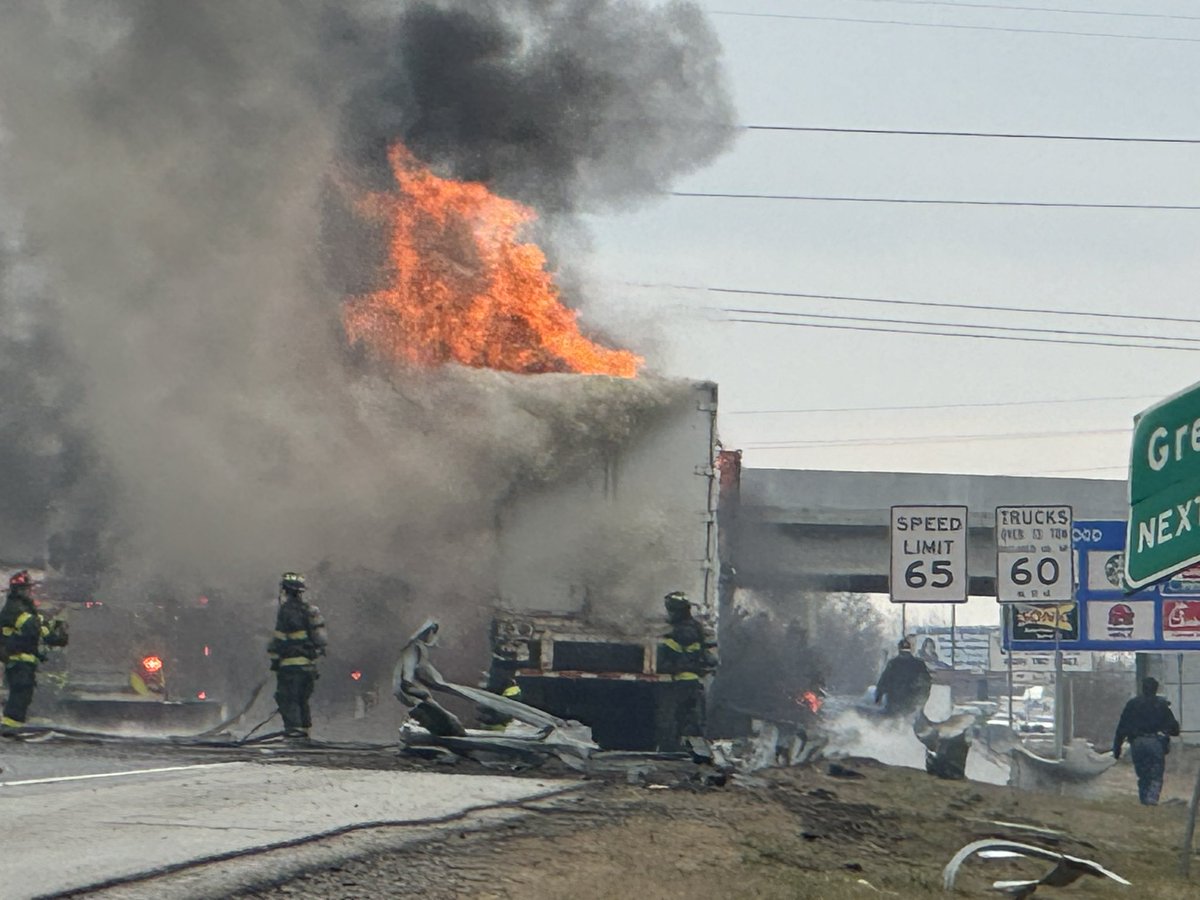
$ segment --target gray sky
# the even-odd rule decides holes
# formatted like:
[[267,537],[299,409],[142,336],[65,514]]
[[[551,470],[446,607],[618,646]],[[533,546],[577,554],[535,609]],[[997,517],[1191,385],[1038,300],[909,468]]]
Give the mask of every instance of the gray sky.
[[[742,295],[668,287],[686,285],[1029,308],[1195,318],[1200,211],[915,205],[667,197],[637,212],[592,218],[595,240],[586,264],[605,296],[588,307],[589,318],[646,353],[652,364],[671,373],[717,380],[722,388],[721,434],[727,446],[745,448],[748,466],[1124,477],[1133,413],[1200,379],[1200,356],[1190,352],[919,336],[724,322],[720,307],[1174,337],[1200,338],[1200,323],[1157,322]],[[1155,36],[1157,40],[714,14],[742,124],[1200,138],[1200,9],[1184,0],[995,0],[1027,11],[886,0],[707,0],[709,10]],[[1200,144],[1113,143],[749,131],[721,161],[678,184],[679,191],[838,196],[1200,206]],[[757,410],[990,404],[940,409],[778,414]],[[1141,14],[1106,16],[1031,11],[1038,6]],[[802,322],[884,328],[920,327],[863,322],[793,319]],[[1087,340],[1074,335],[1025,334],[1031,337]]]

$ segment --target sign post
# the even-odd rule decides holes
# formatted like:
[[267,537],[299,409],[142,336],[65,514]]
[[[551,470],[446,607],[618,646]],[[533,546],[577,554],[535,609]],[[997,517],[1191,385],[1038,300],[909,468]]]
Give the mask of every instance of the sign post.
[[894,603],[964,603],[967,599],[968,576],[967,569],[967,508],[963,506],[892,506],[891,511],[891,539],[890,596]]
[[1195,385],[1145,410],[1136,420],[1131,448],[1129,476],[1130,512],[1126,534],[1125,578],[1130,588],[1139,588],[1168,576],[1200,560],[1200,385]]

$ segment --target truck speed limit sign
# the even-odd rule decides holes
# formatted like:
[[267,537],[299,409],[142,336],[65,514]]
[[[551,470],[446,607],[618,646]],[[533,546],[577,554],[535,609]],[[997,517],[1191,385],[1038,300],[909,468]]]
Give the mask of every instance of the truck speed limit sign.
[[1074,584],[1072,536],[1072,508],[1068,506],[1008,506],[996,508],[995,530],[997,545],[997,597],[1000,603],[1022,602],[1067,601],[1074,599]]
[[891,511],[891,547],[890,592],[892,601],[898,603],[961,603],[967,600],[968,577],[967,568],[967,508],[963,506],[892,506]]

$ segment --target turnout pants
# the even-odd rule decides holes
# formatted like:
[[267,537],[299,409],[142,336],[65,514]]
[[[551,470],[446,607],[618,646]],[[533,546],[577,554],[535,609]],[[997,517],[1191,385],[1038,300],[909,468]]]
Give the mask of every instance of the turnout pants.
[[317,674],[314,668],[306,666],[281,666],[277,672],[277,686],[275,697],[283,722],[285,733],[292,734],[306,732],[312,726],[309,702],[312,694]]
[[702,737],[705,732],[705,693],[703,681],[698,680],[682,680],[661,685],[656,721],[656,745],[658,750],[664,752],[678,752],[684,748],[682,739],[686,737]]
[[19,661],[8,663],[5,669],[5,679],[8,690],[8,697],[4,706],[2,724],[12,727],[23,725],[27,717],[27,712],[32,700],[36,683],[36,664],[28,662]]
[[1157,805],[1162,786],[1165,768],[1165,740],[1156,735],[1145,735],[1134,738],[1131,742],[1131,755],[1138,782],[1139,798],[1142,805]]

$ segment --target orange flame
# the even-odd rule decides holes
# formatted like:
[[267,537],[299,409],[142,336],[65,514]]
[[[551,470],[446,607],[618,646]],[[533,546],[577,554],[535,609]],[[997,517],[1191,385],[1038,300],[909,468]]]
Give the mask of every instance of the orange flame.
[[796,697],[797,702],[801,705],[806,706],[812,713],[817,713],[823,705],[821,698],[814,691],[806,691]]
[[370,194],[361,205],[365,213],[384,222],[388,229],[388,286],[348,300],[344,310],[344,325],[350,342],[361,342],[384,358],[424,366],[451,362],[523,373],[570,372],[634,377],[642,360],[631,352],[601,347],[581,335],[575,313],[562,304],[540,247],[518,239],[519,230],[537,217],[529,207],[491,193],[483,184],[442,179],[422,164],[403,145],[395,144],[388,154],[397,187],[393,192]]

